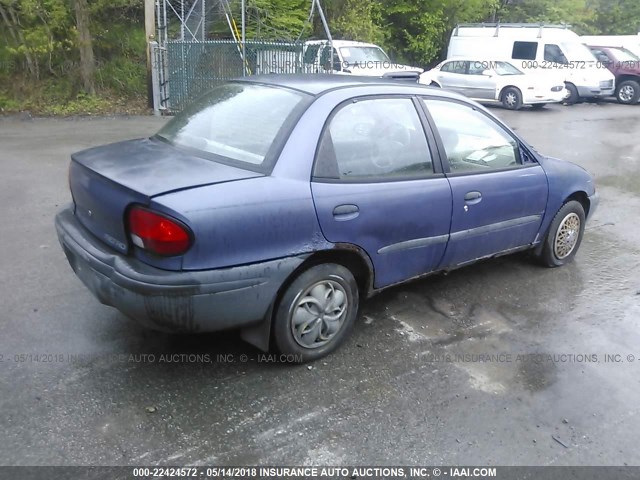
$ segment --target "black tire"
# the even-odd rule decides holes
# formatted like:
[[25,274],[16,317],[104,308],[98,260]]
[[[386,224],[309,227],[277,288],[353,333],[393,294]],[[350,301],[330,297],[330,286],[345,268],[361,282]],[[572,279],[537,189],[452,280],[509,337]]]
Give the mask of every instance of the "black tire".
[[[577,201],[569,201],[563,205],[555,216],[550,226],[544,241],[543,247],[539,257],[542,264],[548,267],[558,267],[566,264],[572,261],[576,254],[580,246],[584,234],[585,222],[585,212],[581,203]],[[569,238],[573,245],[568,253],[562,255],[562,250],[568,248],[567,244],[558,240],[559,231],[562,226],[566,226],[568,221],[575,221],[576,217],[579,221],[578,231],[573,233],[565,234],[565,238]]]
[[540,103],[536,104],[532,104],[531,107],[534,110],[541,110],[545,108],[547,104],[545,103]]
[[631,80],[627,80],[622,82],[617,86],[615,95],[618,102],[622,104],[636,104],[640,99],[640,85],[637,81]]
[[[348,336],[358,315],[359,305],[359,292],[357,283],[352,273],[342,265],[326,263],[314,266],[300,274],[287,288],[275,309],[272,332],[274,345],[281,354],[289,355],[301,363],[317,360],[327,355],[339,347]],[[319,296],[327,299],[327,304],[332,306],[343,297],[346,302],[346,306],[338,321],[340,326],[332,334],[329,324],[336,326],[332,321],[325,321],[326,309],[317,316],[309,310],[319,305],[309,302],[305,304],[308,308],[302,306],[304,298],[314,299]],[[301,324],[299,330],[295,329],[294,316],[299,311],[299,318],[303,319],[306,314],[309,319]],[[324,343],[321,338],[331,337]],[[334,308],[334,313],[342,309]],[[317,330],[310,326],[317,325]],[[304,331],[310,332],[305,336]],[[316,289],[316,295],[312,294]]]
[[520,110],[522,107],[522,95],[519,89],[512,87],[508,87],[503,90],[501,96],[501,100],[503,105],[506,109],[513,110]]
[[437,88],[441,88],[441,86],[437,83],[433,81],[429,84],[429,86]]
[[569,96],[564,100],[564,104],[569,105],[573,105],[577,103],[580,99],[578,91],[576,86],[570,83],[566,83],[566,88],[569,92]]

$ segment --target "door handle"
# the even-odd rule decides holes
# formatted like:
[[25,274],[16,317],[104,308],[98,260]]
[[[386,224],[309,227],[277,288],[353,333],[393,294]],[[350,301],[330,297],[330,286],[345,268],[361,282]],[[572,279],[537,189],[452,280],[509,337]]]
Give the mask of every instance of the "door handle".
[[340,221],[344,221],[353,219],[359,216],[359,206],[350,204],[346,204],[344,205],[340,205],[335,207],[333,211],[333,215],[336,220]]
[[469,192],[465,195],[464,199],[467,205],[474,205],[481,202],[482,198],[482,196],[481,192],[475,191],[471,191],[473,192]]

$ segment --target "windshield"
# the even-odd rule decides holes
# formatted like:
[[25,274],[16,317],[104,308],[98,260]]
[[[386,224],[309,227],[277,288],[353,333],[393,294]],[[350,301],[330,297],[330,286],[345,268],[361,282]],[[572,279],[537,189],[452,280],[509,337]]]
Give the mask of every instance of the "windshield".
[[389,58],[381,48],[371,46],[373,47],[344,47],[340,48],[340,52],[344,61],[350,64],[369,62],[390,62]]
[[273,147],[277,147],[288,128],[286,128],[303,102],[303,95],[286,89],[251,84],[229,83],[214,89],[176,116],[161,129],[157,135],[176,145],[195,149],[229,159],[256,165],[262,165]]
[[576,42],[567,42],[561,44],[562,50],[566,57],[569,62],[584,61],[588,62],[595,61],[596,59],[589,49],[583,44]]
[[495,66],[494,71],[499,75],[521,75],[524,73],[509,63],[505,62],[495,62]]
[[625,48],[619,47],[621,48],[611,48],[610,50],[615,59],[620,62],[637,62],[640,58],[636,55],[630,51]]

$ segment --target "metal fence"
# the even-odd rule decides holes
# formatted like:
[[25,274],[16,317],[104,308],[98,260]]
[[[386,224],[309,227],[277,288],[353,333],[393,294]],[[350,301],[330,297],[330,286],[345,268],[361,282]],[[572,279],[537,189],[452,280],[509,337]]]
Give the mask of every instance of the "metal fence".
[[160,93],[158,100],[161,111],[176,112],[182,110],[188,103],[216,85],[226,80],[250,75],[265,74],[299,73],[304,71],[303,60],[303,43],[267,42],[247,41],[244,53],[241,45],[233,40],[192,42],[180,41],[168,41],[164,47],[157,47],[155,58],[157,63],[154,69],[161,74],[158,82]]

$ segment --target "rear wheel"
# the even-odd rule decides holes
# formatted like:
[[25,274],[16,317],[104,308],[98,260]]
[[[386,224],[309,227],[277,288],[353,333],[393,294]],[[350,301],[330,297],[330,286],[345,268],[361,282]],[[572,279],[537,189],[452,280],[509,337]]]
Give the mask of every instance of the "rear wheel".
[[640,96],[640,85],[637,81],[631,80],[624,81],[617,87],[616,94],[617,101],[622,104],[635,104],[639,102]]
[[503,91],[502,96],[502,103],[504,107],[510,110],[519,110],[522,106],[522,94],[517,88],[513,87],[508,87]]
[[577,201],[570,201],[563,205],[554,218],[552,222],[544,242],[543,248],[539,258],[544,265],[550,267],[558,267],[569,263],[575,256],[580,246],[583,237],[585,225],[585,214],[584,209],[581,203]]
[[326,263],[314,266],[297,277],[285,291],[276,309],[272,331],[275,345],[280,353],[294,356],[302,362],[317,360],[338,348],[348,335],[357,317],[359,306],[359,293],[357,283],[352,273],[342,265]]
[[569,95],[565,98],[564,103],[568,105],[572,105],[577,103],[580,99],[578,91],[576,86],[570,83],[566,83],[566,89],[569,91]]

